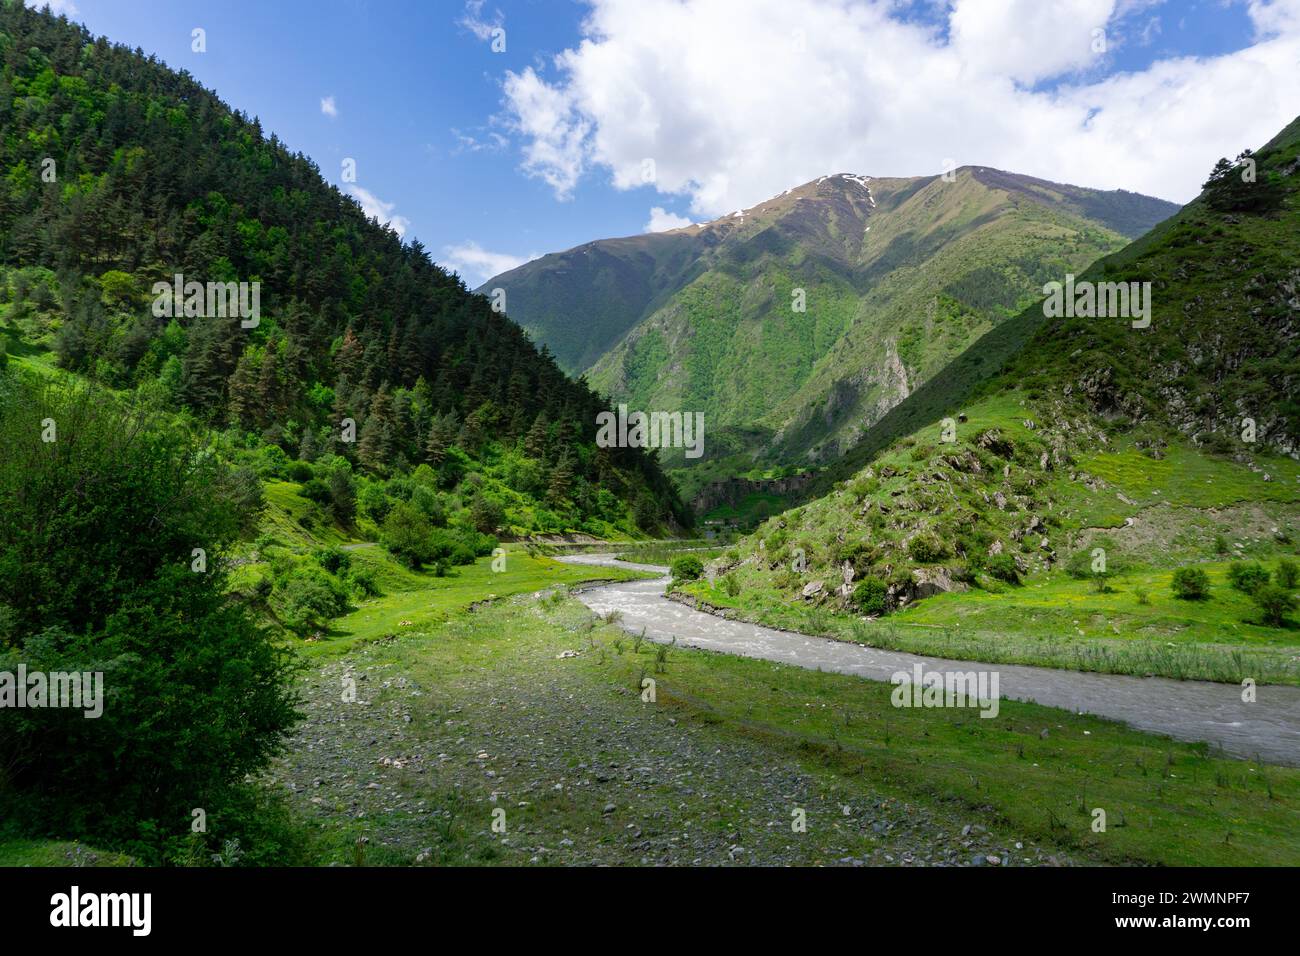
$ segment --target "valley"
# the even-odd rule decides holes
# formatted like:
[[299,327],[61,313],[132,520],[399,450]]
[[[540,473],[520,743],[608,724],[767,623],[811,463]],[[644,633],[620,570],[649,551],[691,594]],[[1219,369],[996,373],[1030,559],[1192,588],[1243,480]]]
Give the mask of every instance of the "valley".
[[[1300,118],[1252,150],[1207,166],[1201,192],[1182,205],[1121,188],[1095,188],[955,162],[936,175],[814,174],[818,168],[925,169],[927,145],[904,155],[828,151],[730,214],[690,216],[653,206],[645,232],[525,257],[542,188],[566,212],[554,237],[623,221],[626,163],[585,203],[566,193],[612,144],[588,139],[583,98],[560,96],[540,57],[508,63],[493,103],[507,92],[548,103],[546,129],[560,132],[510,161],[510,174],[537,181],[495,205],[512,137],[551,136],[496,118],[415,150],[432,168],[460,168],[464,181],[411,173],[436,202],[424,223],[516,223],[513,253],[470,241],[426,248],[405,215],[230,104],[189,70],[112,41],[57,13],[0,0],[0,673],[67,673],[103,680],[93,719],[67,707],[0,706],[0,867],[125,867],[147,873],[248,867],[1300,867]],[[335,93],[304,93],[326,154],[348,142]],[[698,179],[634,186],[673,197],[703,196]],[[456,30],[492,35],[473,3]],[[1025,168],[1041,172],[1053,157],[1024,151]],[[664,117],[638,113],[639,130],[659,130]]]

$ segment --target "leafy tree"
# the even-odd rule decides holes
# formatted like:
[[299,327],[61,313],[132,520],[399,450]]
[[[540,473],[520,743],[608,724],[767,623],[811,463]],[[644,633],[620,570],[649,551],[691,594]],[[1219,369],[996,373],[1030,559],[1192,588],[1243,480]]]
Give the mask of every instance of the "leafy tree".
[[1257,562],[1248,563],[1244,562],[1234,562],[1229,566],[1228,575],[1232,587],[1248,595],[1253,594],[1261,587],[1269,583],[1271,576],[1269,571]]
[[1203,187],[1207,204],[1220,211],[1262,214],[1278,209],[1285,198],[1285,190],[1279,178],[1273,173],[1260,168],[1250,150],[1244,150],[1233,163],[1223,157],[1218,161]]
[[855,587],[853,593],[853,604],[862,613],[870,615],[879,615],[885,613],[887,607],[886,603],[887,589],[886,583],[875,577],[868,577],[860,581]]
[[433,529],[424,513],[409,502],[398,502],[383,521],[380,538],[381,544],[408,567],[417,569],[434,557]]
[[1199,568],[1179,568],[1174,572],[1171,584],[1172,591],[1176,598],[1184,600],[1202,600],[1209,597],[1209,579],[1207,574]]
[[[230,597],[222,556],[244,522],[218,459],[190,435],[95,390],[46,389],[9,377],[0,383],[0,578],[0,604],[10,613],[8,658],[0,668],[102,672],[108,693],[101,718],[86,720],[80,711],[0,709],[0,766],[6,767],[6,785],[20,800],[5,812],[31,815],[45,831],[112,841],[175,828],[195,805],[216,808],[234,799],[246,775],[261,769],[296,718],[291,680],[295,664],[242,604]],[[57,423],[57,440],[43,443],[39,423],[49,418]]]
[[1296,597],[1293,592],[1277,584],[1264,584],[1257,588],[1252,595],[1256,603],[1260,607],[1264,622],[1270,626],[1280,627],[1285,624],[1286,616],[1296,608]]

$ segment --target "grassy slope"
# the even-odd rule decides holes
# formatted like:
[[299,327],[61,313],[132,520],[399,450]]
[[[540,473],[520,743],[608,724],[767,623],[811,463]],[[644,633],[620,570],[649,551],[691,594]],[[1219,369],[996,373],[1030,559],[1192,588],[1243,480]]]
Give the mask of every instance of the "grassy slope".
[[[1037,421],[1032,431],[1023,424],[1034,411],[1019,392],[1003,392],[970,406],[953,444],[940,443],[938,427],[931,427],[887,450],[865,472],[824,497],[778,517],[733,549],[721,563],[739,585],[738,595],[727,594],[722,577],[686,586],[695,597],[765,623],[898,649],[1007,663],[1032,663],[1112,672],[1237,681],[1244,677],[1300,684],[1300,627],[1263,627],[1253,601],[1226,585],[1227,558],[1273,562],[1296,552],[1300,536],[1300,464],[1288,458],[1258,456],[1259,472],[1174,442],[1157,461],[1135,449],[1131,436],[1042,471],[1041,452],[1053,450],[1057,432]],[[1012,586],[980,572],[975,589],[916,600],[880,621],[860,621],[836,603],[791,600],[805,584],[817,580],[839,585],[843,560],[854,560],[857,580],[965,565],[951,547],[962,540],[986,550],[994,540],[1023,564],[1024,585]],[[1091,582],[1070,578],[1062,567],[1071,552],[1090,549],[1102,533],[1112,541],[1110,561],[1125,570],[1100,594]],[[1169,589],[1174,567],[1201,563],[1210,573],[1213,597],[1204,603],[1176,600]],[[939,562],[917,562],[909,556],[908,543],[918,533],[932,535],[951,549]],[[979,437],[993,430],[1016,447],[1013,455],[1003,458],[980,447]],[[804,575],[789,573],[796,547],[803,549],[809,564]],[[1043,528],[1014,541],[1035,516],[1043,519]],[[1230,554],[1215,555],[1215,538],[1224,535]],[[1006,511],[985,500],[1000,492],[1007,498]],[[1051,566],[1045,559],[1044,538],[1058,559]],[[981,472],[970,471],[970,462],[981,460]],[[1278,541],[1274,528],[1292,540]]]
[[[1089,278],[1153,282],[1152,327],[1135,331],[1125,319],[1045,320],[1037,305],[991,333],[884,418],[849,456],[823,473],[815,487],[824,496],[770,521],[722,563],[740,585],[738,596],[698,583],[696,595],[768,621],[806,621],[821,631],[916,650],[1126,672],[1235,679],[1258,668],[1274,681],[1297,682],[1297,627],[1264,628],[1252,603],[1223,585],[1224,557],[1274,559],[1295,553],[1300,530],[1300,466],[1276,450],[1295,448],[1294,387],[1300,370],[1288,312],[1300,250],[1300,177],[1293,171],[1300,152],[1300,120],[1260,152],[1261,174],[1280,173],[1288,196],[1280,211],[1266,216],[1217,213],[1198,201],[1121,252],[1088,269]],[[901,583],[941,567],[970,575],[983,591],[952,593],[908,607],[889,624],[852,625],[842,601],[791,609],[791,597],[815,578],[837,587],[846,557],[857,574]],[[1107,530],[1128,569],[1108,594],[1064,578],[1061,564]],[[1173,568],[1203,562],[1215,585],[1208,603],[1176,602],[1168,589]],[[1028,586],[1015,589],[979,571],[994,546],[1014,555]],[[933,534],[948,551],[936,561],[916,561],[907,545],[917,534]],[[940,443],[940,419],[965,413],[954,446]],[[1253,445],[1237,440],[1242,417],[1254,418],[1264,439]],[[802,578],[788,571],[793,548],[803,547],[812,566]],[[991,428],[1008,451],[979,447]],[[1228,555],[1216,555],[1215,536],[1228,539]]]
[[[592,368],[592,383],[640,408],[701,410],[715,435],[733,426],[761,426],[761,434],[776,438],[768,453],[781,460],[831,456],[923,380],[934,375],[978,337],[1026,305],[1048,275],[1082,268],[1124,244],[1123,236],[1082,215],[1079,208],[1051,189],[1019,190],[1017,177],[990,178],[981,171],[962,169],[954,181],[872,179],[873,207],[834,192],[858,186],[806,187],[755,208],[710,261],[711,267],[678,291]],[[797,313],[790,308],[794,289],[806,290],[807,312]]]
[[[542,602],[520,597],[355,650],[341,662],[321,661],[312,676],[316,724],[303,729],[313,751],[297,750],[271,772],[276,783],[292,785],[299,808],[321,822],[323,862],[426,863],[737,862],[726,849],[742,845],[746,862],[831,863],[842,858],[897,862],[899,826],[922,824],[911,849],[950,862],[969,863],[976,853],[1084,862],[1248,865],[1300,863],[1293,822],[1300,805],[1300,771],[1214,758],[1202,748],[1142,734],[1103,720],[1009,701],[992,721],[955,709],[908,711],[891,706],[888,685],[730,656],[673,648],[658,669],[655,648],[597,621],[574,601]],[[344,672],[364,676],[361,710],[330,702]],[[656,703],[642,703],[635,691],[647,674],[656,680]],[[790,831],[791,807],[807,808],[808,833]],[[491,813],[497,807],[507,812],[508,834],[491,833]],[[1090,831],[1094,807],[1107,811],[1107,832]],[[960,835],[962,824],[981,824],[990,834]],[[339,775],[340,757],[355,769]]]

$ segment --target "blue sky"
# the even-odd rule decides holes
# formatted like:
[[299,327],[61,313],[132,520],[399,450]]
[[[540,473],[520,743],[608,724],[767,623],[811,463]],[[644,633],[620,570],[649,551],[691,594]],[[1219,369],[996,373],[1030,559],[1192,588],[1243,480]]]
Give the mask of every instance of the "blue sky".
[[[1086,185],[1129,188],[1184,202],[1219,155],[1259,144],[1300,110],[1295,75],[1300,75],[1300,4],[1293,0],[968,0],[854,3],[849,0],[586,0],[410,0],[231,0],[61,0],[74,20],[188,72],[317,162],[326,177],[341,186],[341,160],[353,157],[364,200],[476,284],[503,266],[600,238],[709,218],[756,202],[821,174],[929,175],[950,158]],[[193,28],[206,30],[206,53],[191,51]],[[505,51],[492,51],[495,26],[505,29]],[[646,158],[653,160],[654,180],[646,183]]]

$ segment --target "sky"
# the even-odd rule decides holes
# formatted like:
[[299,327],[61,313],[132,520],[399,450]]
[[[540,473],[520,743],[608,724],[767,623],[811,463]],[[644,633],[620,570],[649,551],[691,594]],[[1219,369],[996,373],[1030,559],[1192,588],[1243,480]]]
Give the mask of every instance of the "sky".
[[[748,207],[825,173],[848,172],[871,176],[932,176],[953,165],[985,165],[1083,186],[1128,189],[1183,203],[1194,197],[1216,159],[1260,146],[1300,113],[1300,0],[468,0],[52,0],[51,7],[110,39],[142,50],[191,75],[318,164],[323,175],[474,286],[531,258],[597,239],[671,228]],[[348,159],[355,161],[355,181],[343,178]]]

